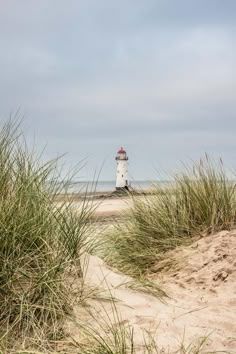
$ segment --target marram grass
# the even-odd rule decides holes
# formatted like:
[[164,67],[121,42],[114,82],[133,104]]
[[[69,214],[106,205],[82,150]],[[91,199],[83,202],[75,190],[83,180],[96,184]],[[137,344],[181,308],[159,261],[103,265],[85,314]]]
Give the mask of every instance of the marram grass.
[[[89,245],[87,237],[90,226],[90,221],[93,210],[84,202],[80,212],[75,212],[71,200],[60,205],[54,203],[58,188],[59,177],[56,162],[51,162],[44,165],[28,151],[16,122],[4,124],[0,132],[0,352],[10,352],[10,348],[22,343],[26,346],[35,345],[42,350],[46,348],[49,342],[60,339],[63,334],[63,328],[65,317],[72,312],[71,306],[74,300],[69,280],[76,276],[83,277],[80,263],[80,259],[83,252],[88,251]],[[69,271],[73,268],[73,272]]]
[[179,245],[191,243],[195,238],[222,230],[234,228],[236,223],[236,185],[227,176],[222,162],[216,163],[207,157],[190,167],[186,167],[183,173],[175,177],[171,187],[154,187],[152,194],[144,197],[132,196],[133,204],[126,221],[115,224],[114,230],[105,236],[107,241],[102,249],[106,261],[120,270],[132,276],[141,276],[149,271],[151,267],[164,257],[165,252],[174,248]]

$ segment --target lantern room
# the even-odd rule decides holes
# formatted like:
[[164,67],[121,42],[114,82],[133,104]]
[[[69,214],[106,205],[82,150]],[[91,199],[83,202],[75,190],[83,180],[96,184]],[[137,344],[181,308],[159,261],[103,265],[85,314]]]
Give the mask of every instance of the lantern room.
[[127,154],[125,150],[124,150],[122,146],[121,148],[117,153],[116,160],[128,160]]

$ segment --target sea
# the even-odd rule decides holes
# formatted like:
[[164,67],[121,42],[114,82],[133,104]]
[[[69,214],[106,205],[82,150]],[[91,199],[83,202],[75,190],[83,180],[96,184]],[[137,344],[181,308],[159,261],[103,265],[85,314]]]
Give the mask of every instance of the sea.
[[[60,186],[60,193],[83,193],[87,192],[92,193],[96,192],[100,193],[104,192],[105,193],[113,192],[116,188],[115,187],[115,181],[93,181],[95,182],[89,181],[69,181]],[[131,189],[144,191],[147,190],[156,185],[160,186],[164,186],[171,182],[167,181],[152,181],[148,180],[150,181],[129,181],[129,185]]]

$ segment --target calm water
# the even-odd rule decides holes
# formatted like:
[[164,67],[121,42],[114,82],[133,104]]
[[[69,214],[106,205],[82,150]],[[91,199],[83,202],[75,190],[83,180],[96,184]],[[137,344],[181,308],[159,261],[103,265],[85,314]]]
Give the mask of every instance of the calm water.
[[[78,181],[80,182],[70,182],[63,186],[63,191],[65,191],[71,193],[78,193],[85,192],[86,190],[90,192],[94,192],[96,189],[96,192],[111,192],[115,190],[115,181],[99,181],[95,183],[96,182],[84,182]],[[170,182],[164,181],[159,181],[161,182],[153,181],[130,181],[129,183],[132,188],[139,190],[146,190],[150,188],[154,184],[165,185],[169,183]]]

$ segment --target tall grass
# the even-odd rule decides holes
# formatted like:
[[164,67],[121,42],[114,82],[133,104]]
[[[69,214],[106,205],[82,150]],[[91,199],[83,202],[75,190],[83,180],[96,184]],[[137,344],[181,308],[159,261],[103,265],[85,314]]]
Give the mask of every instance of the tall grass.
[[134,276],[138,276],[142,275],[149,270],[151,266],[157,262],[162,257],[165,252],[174,248],[179,245],[188,243],[192,241],[194,237],[209,234],[224,229],[230,229],[235,227],[236,219],[236,185],[227,176],[222,162],[216,163],[207,157],[190,167],[185,167],[185,171],[181,174],[174,177],[174,183],[169,187],[155,187],[151,195],[144,197],[131,196],[133,199],[133,206],[130,211],[128,221],[115,225],[115,231],[107,235],[107,242],[104,248],[105,259],[111,264],[124,272]]
[[[10,348],[18,343],[37,344],[41,349],[46,347],[50,340],[56,340],[62,335],[64,322],[66,315],[70,314],[73,295],[69,280],[76,276],[83,277],[80,261],[83,252],[88,251],[89,245],[87,238],[93,209],[84,200],[79,214],[73,207],[73,202],[67,198],[66,202],[59,205],[55,205],[55,198],[58,192],[59,178],[56,161],[43,164],[28,150],[20,130],[20,126],[15,122],[7,122],[0,131],[0,348]],[[73,268],[73,272],[69,271]]]
[[93,319],[93,323],[89,325],[87,324],[81,327],[82,331],[84,332],[85,336],[88,340],[83,345],[79,345],[82,354],[136,354],[134,339],[133,334],[133,328],[128,324],[123,321],[118,312],[114,300],[111,300],[109,310],[102,306],[99,310],[93,309],[90,313],[90,318]]

